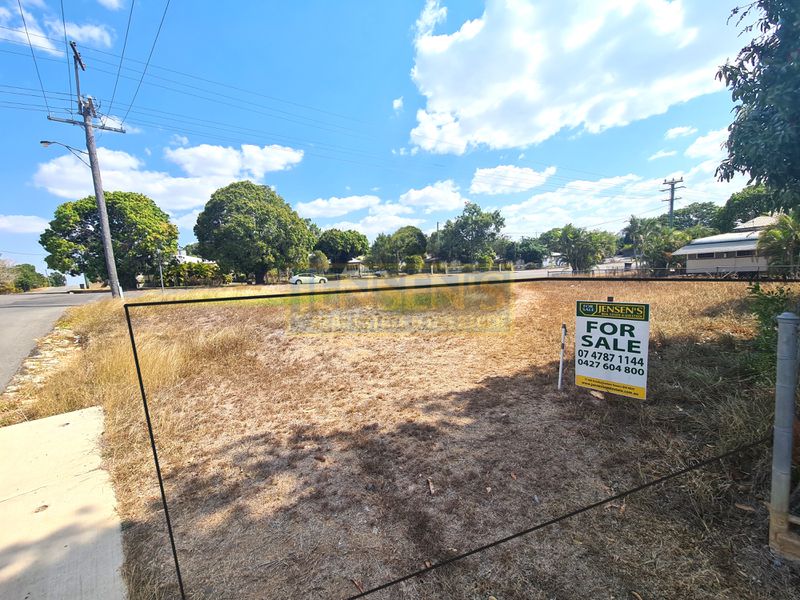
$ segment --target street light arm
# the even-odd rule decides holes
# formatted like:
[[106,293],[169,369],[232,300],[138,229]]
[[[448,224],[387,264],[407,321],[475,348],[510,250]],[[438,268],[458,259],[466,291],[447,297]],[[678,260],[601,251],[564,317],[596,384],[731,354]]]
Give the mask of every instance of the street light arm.
[[42,140],[40,143],[43,147],[48,147],[53,144],[61,146],[65,148],[69,151],[84,164],[91,169],[90,163],[89,165],[80,154],[88,155],[88,153],[72,147],[63,143],[55,141]]

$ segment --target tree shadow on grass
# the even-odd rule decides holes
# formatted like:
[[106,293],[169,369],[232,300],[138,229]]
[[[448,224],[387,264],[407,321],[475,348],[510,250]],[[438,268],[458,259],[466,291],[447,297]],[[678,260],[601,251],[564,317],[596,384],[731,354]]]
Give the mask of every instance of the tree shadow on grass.
[[[322,430],[310,415],[307,422],[295,422],[288,436],[263,427],[215,444],[212,458],[199,464],[177,464],[164,454],[167,493],[189,598],[343,598],[622,490],[682,465],[677,458],[684,451],[695,457],[716,453],[699,434],[696,420],[718,416],[696,397],[683,396],[673,388],[677,371],[669,360],[692,347],[695,364],[711,372],[721,364],[719,354],[733,349],[691,337],[662,339],[651,367],[654,384],[649,401],[597,397],[568,385],[566,393],[555,392],[556,362],[505,376],[486,377],[467,390],[429,394],[392,405],[398,413],[418,416]],[[719,518],[698,502],[690,483],[676,482],[564,523],[375,594],[375,598],[558,598],[620,596],[704,598],[712,596],[745,598],[797,597],[798,568],[774,565],[764,547],[765,510],[742,513],[726,507]],[[128,562],[144,566],[139,572],[159,581],[164,597],[176,596],[159,501],[154,501],[147,521],[127,524]],[[734,473],[733,462],[717,468],[715,481],[731,494],[714,493],[708,506],[739,494],[752,504],[751,476]],[[755,465],[753,456],[735,465],[738,470]]]

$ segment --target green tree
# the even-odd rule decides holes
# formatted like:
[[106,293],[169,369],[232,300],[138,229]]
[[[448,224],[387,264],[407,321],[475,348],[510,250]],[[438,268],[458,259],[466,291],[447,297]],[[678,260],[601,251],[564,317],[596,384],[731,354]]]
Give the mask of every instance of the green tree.
[[766,228],[759,237],[757,248],[759,253],[767,258],[770,265],[789,266],[789,273],[795,273],[800,253],[800,211],[794,210],[787,214],[782,214],[778,216],[776,223]]
[[425,254],[427,242],[426,235],[418,228],[410,225],[399,228],[392,236],[392,241],[396,252],[401,256],[420,255]]
[[561,235],[561,228],[553,228],[541,234],[538,239],[539,244],[545,248],[550,253],[558,252],[557,247],[558,247]]
[[643,262],[657,274],[665,274],[664,269],[676,266],[679,260],[672,257],[672,253],[690,242],[693,236],[687,231],[682,231],[656,223],[647,228],[643,237],[640,257]]
[[62,287],[66,285],[66,279],[65,275],[57,271],[53,271],[48,278],[50,287]]
[[183,249],[186,254],[190,256],[200,256],[200,250],[199,243],[195,242],[195,243],[186,244]]
[[[720,210],[718,206],[711,202],[696,202],[682,208],[675,210],[673,214],[673,228],[683,230],[699,225],[707,227],[715,227],[715,223]],[[664,226],[669,226],[669,218],[668,214],[663,214],[656,218]]]
[[194,230],[199,243],[200,255],[217,262],[224,271],[232,271],[253,275],[257,283],[264,283],[267,272],[273,269],[303,268],[307,265],[308,255],[313,244],[312,236],[304,222],[290,206],[272,188],[247,181],[233,183],[214,192],[199,215]]
[[735,117],[728,129],[729,134],[726,145],[728,155],[717,168],[717,176],[722,180],[730,180],[738,173],[749,174],[750,183],[764,184],[777,193],[778,206],[785,210],[795,206],[800,195],[800,102],[797,97],[800,86],[800,59],[798,53],[798,41],[800,37],[800,4],[795,0],[757,0],[742,8],[735,8],[731,16],[739,15],[738,24],[742,24],[753,11],[759,12],[756,24],[745,27],[742,33],[756,32],[756,37],[739,52],[734,62],[728,62],[718,70],[717,76],[731,91]]
[[49,287],[49,279],[44,275],[37,272],[34,265],[28,264],[21,264],[13,267],[14,275],[14,287],[20,291],[26,292],[36,288]]
[[369,251],[367,258],[367,262],[373,267],[379,267],[383,269],[397,269],[399,261],[392,236],[385,234],[379,234],[375,239]]
[[720,211],[713,224],[720,232],[731,232],[738,223],[749,221],[761,215],[773,212],[775,208],[775,196],[764,185],[746,186],[740,191],[732,194]]
[[424,267],[424,261],[422,257],[418,255],[410,255],[405,258],[405,269],[406,273],[411,274],[415,274],[421,272]]
[[477,264],[478,268],[482,270],[489,270],[493,267],[495,258],[493,253],[488,253],[478,257]]
[[327,257],[323,252],[319,250],[315,250],[309,257],[309,265],[315,272],[324,274],[330,268],[330,263]]
[[312,236],[315,244],[317,240],[318,240],[322,233],[322,229],[315,223],[309,218],[304,218],[303,220]]
[[547,248],[539,242],[538,238],[526,237],[521,237],[517,244],[517,251],[514,257],[508,256],[504,257],[509,260],[521,260],[527,263],[541,264],[545,255],[547,254]]
[[[124,288],[135,289],[137,274],[151,274],[157,271],[156,255],[159,248],[164,254],[177,252],[177,226],[169,222],[169,216],[148,197],[137,193],[116,191],[105,194],[114,254],[120,283]],[[102,243],[98,233],[100,229],[99,218],[94,195],[79,200],[63,203],[57,207],[54,218],[40,238],[40,243],[49,254],[46,259],[47,265],[52,269],[75,275],[83,273],[92,281],[108,280]]]
[[479,257],[490,252],[505,223],[504,219],[499,211],[486,212],[481,209],[479,205],[469,202],[465,207],[461,215],[454,220],[448,220],[440,233],[440,254],[442,258],[470,263],[476,262]]
[[336,268],[342,269],[349,260],[364,254],[369,250],[369,243],[367,238],[360,232],[353,230],[328,229],[323,232],[316,243],[315,249],[322,251]]
[[569,224],[559,230],[560,235],[555,245],[555,251],[561,254],[560,261],[564,264],[569,264],[575,272],[588,270],[595,266],[605,257],[613,254],[616,247],[616,236],[608,232],[598,231],[592,231]]
[[15,276],[14,272],[13,265],[10,261],[0,258],[0,294],[6,294],[15,292],[14,280]]

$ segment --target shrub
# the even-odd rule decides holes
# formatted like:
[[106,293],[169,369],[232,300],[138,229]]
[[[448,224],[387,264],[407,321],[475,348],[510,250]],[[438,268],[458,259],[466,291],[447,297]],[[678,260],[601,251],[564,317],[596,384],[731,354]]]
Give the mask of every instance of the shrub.
[[21,264],[14,267],[15,278],[14,279],[14,287],[18,290],[25,292],[30,291],[31,289],[49,286],[49,281],[47,277],[37,272],[34,266],[29,264]]
[[493,268],[494,262],[494,256],[487,254],[479,257],[477,265],[479,269],[484,270],[489,270]]
[[408,274],[415,274],[421,272],[424,267],[424,261],[422,257],[418,255],[412,255],[405,258],[405,269]]
[[309,257],[309,264],[311,269],[318,273],[325,273],[330,267],[330,263],[327,257],[323,252],[319,250],[315,250]]
[[796,310],[796,299],[792,297],[790,289],[783,285],[778,285],[771,289],[765,289],[756,281],[748,287],[749,305],[758,322],[758,332],[754,341],[754,354],[748,362],[749,366],[755,374],[771,381],[774,375],[776,360],[775,350],[777,346],[777,316],[788,310]]
[[168,286],[200,286],[221,285],[232,278],[228,275],[223,275],[218,265],[214,263],[171,263],[164,268],[164,283]]

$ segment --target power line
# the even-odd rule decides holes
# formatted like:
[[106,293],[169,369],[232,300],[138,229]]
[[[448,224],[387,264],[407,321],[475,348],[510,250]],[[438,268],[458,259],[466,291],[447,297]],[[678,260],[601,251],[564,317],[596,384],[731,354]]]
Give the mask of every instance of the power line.
[[[151,68],[183,76],[192,79],[224,87],[285,104],[353,121],[360,122],[360,120],[353,117],[310,105],[278,97],[214,80],[182,71],[153,64]],[[118,54],[89,46],[84,46],[82,49],[113,57],[120,58]],[[52,41],[56,39],[42,34],[32,33],[33,36]],[[126,61],[142,64],[145,62],[132,58],[127,58]],[[15,31],[13,28],[0,25],[0,29]],[[4,40],[14,43],[14,40]],[[125,67],[131,70],[136,70],[129,67]]]
[[455,562],[529,534],[556,524],[560,522],[665,482],[695,470],[702,468],[748,449],[761,445],[768,441],[771,437],[767,436],[756,441],[704,460],[611,496],[540,523],[513,534],[488,543],[393,580],[372,588],[350,597],[346,600],[353,600],[364,597],[411,579],[421,576]]
[[62,23],[64,35],[65,57],[68,75],[69,93],[70,101],[72,97],[72,76],[71,67],[69,59],[69,47],[67,37],[67,33],[65,16],[64,5],[63,0],[60,0],[61,15],[62,19]]
[[126,28],[122,50],[112,93],[111,100],[109,104],[108,112],[109,116],[111,113],[116,93],[120,75],[122,68],[130,29],[135,0],[131,0],[131,4]]
[[30,39],[30,35],[27,26],[23,8],[20,0],[17,0],[20,14],[30,49],[31,54],[34,63],[35,69],[40,86],[43,98],[49,112],[48,100],[45,94],[44,88],[37,61],[33,46]]
[[164,23],[167,12],[171,2],[171,0],[167,0],[164,9],[158,28],[149,53],[132,99],[125,115],[122,120],[123,125],[137,97],[143,81],[151,60]]

